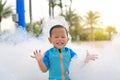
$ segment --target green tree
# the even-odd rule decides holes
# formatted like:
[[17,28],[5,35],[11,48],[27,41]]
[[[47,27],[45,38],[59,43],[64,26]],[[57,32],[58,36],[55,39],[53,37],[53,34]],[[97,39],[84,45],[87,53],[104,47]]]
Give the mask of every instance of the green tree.
[[3,2],[4,1],[0,0],[0,32],[1,30],[1,22],[3,18],[7,18],[13,13],[12,6],[6,6],[7,0]]
[[[44,19],[39,20],[41,21],[37,21],[33,23],[33,28],[32,33],[37,37],[41,34],[42,30],[41,25],[42,24]],[[26,26],[26,30],[31,33],[30,23],[27,23]]]
[[67,20],[65,21],[68,21],[70,25],[69,29],[70,33],[70,35],[71,35],[73,40],[77,40],[78,39],[79,41],[80,37],[80,33],[82,32],[82,27],[81,23],[82,21],[82,17],[78,16],[79,15],[75,13],[75,10],[71,10],[71,7],[69,7],[68,12],[66,9],[66,12],[61,15]]
[[54,17],[54,9],[56,6],[60,7],[61,11],[61,15],[63,12],[62,8],[63,10],[63,5],[62,0],[49,0],[49,16],[50,16]]
[[30,30],[33,31],[33,26],[32,13],[32,2],[33,1],[29,0],[29,11],[30,23]]
[[108,32],[109,38],[110,40],[112,36],[112,33],[116,33],[117,32],[115,28],[116,27],[111,26],[107,26],[106,31]]
[[57,4],[60,8],[61,10],[61,14],[63,14],[63,9],[62,11],[63,7],[62,0],[59,0],[59,3]]
[[51,6],[52,0],[49,0],[49,16],[51,16]]
[[100,21],[99,20],[100,16],[98,12],[89,11],[85,17],[86,22],[85,23],[89,28],[90,26],[91,32],[91,39],[93,42],[94,38],[93,34],[94,30],[93,32],[95,25],[98,25]]
[[99,29],[97,30],[96,30],[94,34],[95,36],[95,40],[98,41],[104,40],[108,40],[107,36],[103,30],[104,29]]

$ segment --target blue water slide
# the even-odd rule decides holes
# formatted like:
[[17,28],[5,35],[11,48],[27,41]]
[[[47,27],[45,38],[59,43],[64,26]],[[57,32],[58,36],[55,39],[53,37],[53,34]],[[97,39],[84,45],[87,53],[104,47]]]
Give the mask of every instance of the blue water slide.
[[16,11],[18,15],[18,26],[24,29],[26,29],[25,16],[24,1],[25,0],[16,0]]

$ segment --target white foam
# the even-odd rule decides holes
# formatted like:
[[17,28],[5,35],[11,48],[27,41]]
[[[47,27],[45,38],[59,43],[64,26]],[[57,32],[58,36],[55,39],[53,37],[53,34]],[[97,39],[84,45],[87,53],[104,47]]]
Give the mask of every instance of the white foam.
[[[41,35],[38,39],[34,37],[22,30],[16,30],[16,32],[12,33],[8,32],[4,33],[0,36],[0,79],[3,80],[48,80],[48,73],[43,73],[41,72],[35,59],[31,58],[30,56],[35,49],[41,49],[43,53],[45,51],[52,46],[48,41],[46,36],[45,35]],[[120,71],[120,53],[119,55],[120,49],[120,45],[117,45],[113,43],[109,42],[111,44],[106,46],[105,47],[105,43],[103,43],[104,46],[100,48],[94,48],[93,46],[89,46],[87,42],[87,44],[75,44],[70,42],[67,46],[71,48],[77,52],[78,56],[78,58],[74,58],[70,66],[70,76],[72,79],[73,80],[120,80],[120,75],[119,77]],[[87,49],[91,54],[98,54],[99,58],[95,61],[91,61],[90,63],[86,64],[84,64],[85,55]],[[44,29],[45,31],[43,34],[47,33],[46,30],[47,29],[51,26],[59,22],[59,18],[55,18],[54,23],[52,24],[53,23],[49,21],[48,22],[46,25],[44,25],[46,29]],[[48,23],[50,22],[50,24]]]

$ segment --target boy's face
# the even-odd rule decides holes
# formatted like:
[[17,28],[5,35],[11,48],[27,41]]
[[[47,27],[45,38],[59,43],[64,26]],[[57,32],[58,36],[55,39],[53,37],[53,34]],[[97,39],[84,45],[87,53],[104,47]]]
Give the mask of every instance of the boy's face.
[[55,47],[58,49],[62,49],[67,43],[69,39],[67,35],[66,30],[63,28],[54,28],[52,31],[51,37],[49,38],[48,38],[51,44],[52,43],[54,46]]

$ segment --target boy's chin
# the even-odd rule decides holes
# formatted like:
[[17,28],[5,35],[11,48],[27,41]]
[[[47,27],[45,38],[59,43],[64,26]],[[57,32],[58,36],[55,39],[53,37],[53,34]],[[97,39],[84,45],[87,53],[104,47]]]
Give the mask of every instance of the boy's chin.
[[65,46],[62,45],[60,46],[56,46],[57,49],[61,49]]
[[64,47],[58,47],[59,51],[60,50]]

